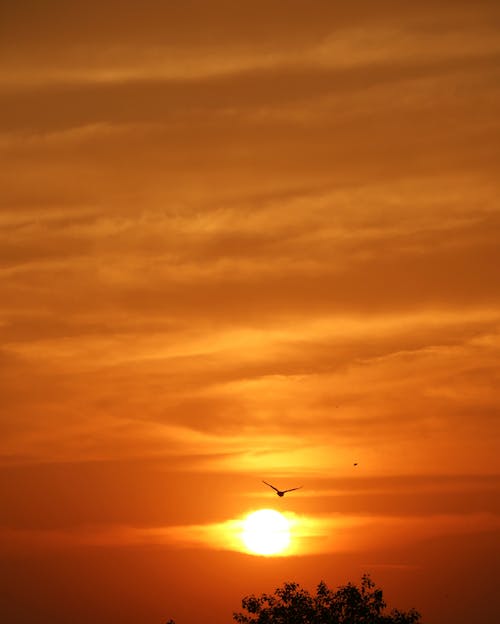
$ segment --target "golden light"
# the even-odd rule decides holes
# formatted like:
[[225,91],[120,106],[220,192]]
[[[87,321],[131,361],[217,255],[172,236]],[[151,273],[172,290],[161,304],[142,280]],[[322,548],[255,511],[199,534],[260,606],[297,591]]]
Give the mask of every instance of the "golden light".
[[246,547],[249,553],[268,556],[283,553],[290,546],[290,523],[284,515],[274,510],[268,509],[262,509],[248,515],[243,522],[243,528],[241,536],[242,540]]

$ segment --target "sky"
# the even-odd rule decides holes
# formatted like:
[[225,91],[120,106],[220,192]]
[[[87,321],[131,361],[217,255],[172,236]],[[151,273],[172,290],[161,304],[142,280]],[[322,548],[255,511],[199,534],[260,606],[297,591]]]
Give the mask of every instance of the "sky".
[[[69,2],[29,0],[0,4],[0,480],[1,610],[9,624],[37,621],[54,624],[157,623],[229,623],[245,595],[271,590],[288,580],[312,590],[321,579],[333,588],[369,573],[393,607],[419,609],[425,624],[490,624],[495,618],[500,536],[499,394],[500,318],[500,219],[498,170],[500,162],[500,8],[497,2],[289,1]],[[291,522],[291,546],[277,556],[256,556],[240,539],[245,515],[266,507],[283,513]],[[302,489],[279,499],[263,482]]]

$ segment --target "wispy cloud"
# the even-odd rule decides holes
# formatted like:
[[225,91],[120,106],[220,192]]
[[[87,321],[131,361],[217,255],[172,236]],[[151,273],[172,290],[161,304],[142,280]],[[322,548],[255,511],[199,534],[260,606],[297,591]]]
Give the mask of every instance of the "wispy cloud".
[[[290,546],[274,556],[308,556],[317,554],[388,550],[427,539],[444,535],[470,535],[487,530],[496,531],[500,530],[500,520],[496,516],[474,514],[455,516],[432,516],[425,518],[393,518],[334,515],[330,516],[308,517],[295,514],[285,514],[290,526]],[[90,545],[99,546],[161,545],[179,548],[197,548],[221,550],[231,550],[252,554],[244,542],[244,517],[213,524],[138,528],[129,526],[89,527],[63,531],[1,530],[0,541],[10,550],[29,547],[35,550],[77,548]]]
[[[498,6],[488,1],[399,4],[388,1],[287,3],[270,0],[162,3],[155,0],[90,3],[3,3],[0,12],[0,159],[0,498],[0,543],[14,559],[26,551],[51,561],[79,546],[156,546],[177,557],[176,572],[189,557],[240,560],[243,513],[278,502],[294,523],[295,555],[345,554],[344,560],[413,566],[432,561],[429,580],[458,549],[480,541],[490,547],[498,530],[498,400],[500,335],[498,164],[500,155]],[[299,496],[278,499],[260,480],[303,486]],[[486,564],[476,583],[494,577]],[[437,556],[425,540],[443,545]],[[72,619],[42,613],[44,621]],[[24,600],[27,582],[18,583]],[[413,556],[422,547],[429,557]]]
[[[322,4],[326,22],[304,29],[311,15],[294,6],[285,24],[276,10],[266,7],[274,30],[250,47],[261,24],[251,9],[244,30],[224,31],[226,38],[192,39],[192,23],[165,44],[121,13],[124,28],[136,37],[122,45],[111,36],[108,44],[94,31],[91,45],[77,9],[64,9],[59,20],[77,29],[63,56],[61,33],[36,57],[40,25],[22,22],[28,34],[6,59],[5,105],[0,149],[5,157],[0,240],[3,441],[2,458],[6,464],[168,457],[176,467],[191,461],[192,470],[244,474],[260,470],[315,475],[343,469],[357,459],[372,474],[423,473],[494,473],[497,400],[499,224],[496,175],[499,91],[493,79],[499,51],[492,22],[473,9],[453,4],[424,15],[415,7],[397,19],[379,20],[391,7],[364,12],[361,24],[347,7],[342,17]],[[20,29],[19,14],[10,8],[11,34]],[[206,15],[215,33],[222,26]]]

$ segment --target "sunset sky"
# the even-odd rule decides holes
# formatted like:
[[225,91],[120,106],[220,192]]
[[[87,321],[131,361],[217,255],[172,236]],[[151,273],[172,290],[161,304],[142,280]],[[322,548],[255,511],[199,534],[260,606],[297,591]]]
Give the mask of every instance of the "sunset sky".
[[[162,624],[171,617],[179,624],[229,624],[244,595],[272,590],[286,580],[312,588],[323,578],[332,588],[370,573],[392,607],[419,609],[425,624],[491,624],[497,619],[500,529],[499,413],[500,409],[500,4],[492,0],[428,2],[306,0],[3,1],[0,6],[0,533],[0,613],[7,624]],[[263,507],[283,512],[292,524],[290,547],[276,557],[249,554],[240,536],[244,516]],[[261,480],[284,488],[304,486],[280,499]]]

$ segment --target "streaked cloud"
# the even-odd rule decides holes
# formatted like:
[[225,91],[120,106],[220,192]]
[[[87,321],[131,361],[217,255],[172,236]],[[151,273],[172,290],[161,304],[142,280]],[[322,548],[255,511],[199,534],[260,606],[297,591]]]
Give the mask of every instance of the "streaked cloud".
[[[356,516],[305,517],[294,514],[284,514],[290,525],[291,542],[286,551],[273,556],[308,556],[319,554],[378,550],[382,548],[396,548],[408,543],[413,544],[422,540],[447,535],[470,536],[486,530],[498,531],[500,527],[500,518],[490,515],[431,516],[427,518]],[[141,528],[122,526],[113,526],[104,528],[92,527],[68,531],[22,531],[2,530],[0,537],[3,546],[11,550],[19,547],[41,549],[80,548],[84,546],[120,546],[143,545],[172,546],[178,548],[193,548],[200,547],[218,550],[231,550],[247,553],[247,548],[242,538],[244,517],[215,524]]]
[[407,546],[473,535],[486,541],[497,531],[498,365],[500,328],[498,166],[500,152],[498,7],[491,2],[381,3],[289,2],[284,15],[282,2],[145,3],[140,9],[127,0],[117,4],[9,3],[1,8],[0,235],[0,466],[2,542],[21,552],[32,547],[158,545],[173,552],[175,546],[228,555],[238,518],[270,500],[257,489],[262,478],[304,483],[303,496],[290,499],[308,553],[356,553],[377,565],[401,565],[370,553],[373,546],[406,550]]

